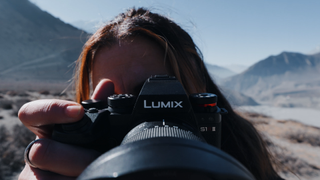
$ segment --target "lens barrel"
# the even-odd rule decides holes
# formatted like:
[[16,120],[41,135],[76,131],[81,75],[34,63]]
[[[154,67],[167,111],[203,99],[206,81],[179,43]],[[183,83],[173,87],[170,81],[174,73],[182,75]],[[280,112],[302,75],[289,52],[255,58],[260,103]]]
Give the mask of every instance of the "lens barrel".
[[157,138],[150,138],[121,145],[104,154],[87,167],[83,173],[78,178],[78,180],[109,179],[115,179],[115,178],[124,180],[139,179],[161,179],[165,180],[169,179],[178,179],[197,180],[202,179],[229,180],[233,179],[242,180],[254,180],[253,176],[246,168],[233,158],[217,148],[202,142],[179,138],[167,137],[161,137]]

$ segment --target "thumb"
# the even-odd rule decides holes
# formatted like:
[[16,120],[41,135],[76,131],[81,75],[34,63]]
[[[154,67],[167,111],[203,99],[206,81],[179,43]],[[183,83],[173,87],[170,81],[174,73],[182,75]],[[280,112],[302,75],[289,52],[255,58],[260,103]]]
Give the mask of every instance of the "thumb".
[[101,100],[106,103],[108,97],[114,94],[114,83],[109,79],[102,79],[95,88],[93,93],[91,99],[97,100]]

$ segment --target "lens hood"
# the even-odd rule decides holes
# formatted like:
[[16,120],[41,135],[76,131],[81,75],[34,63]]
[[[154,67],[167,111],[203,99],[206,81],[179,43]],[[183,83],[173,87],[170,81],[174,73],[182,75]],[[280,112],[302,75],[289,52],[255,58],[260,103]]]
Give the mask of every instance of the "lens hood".
[[254,180],[254,177],[245,167],[232,157],[219,149],[203,142],[179,138],[167,137],[157,137],[133,142],[121,145],[105,153],[88,166],[78,178],[78,180],[111,179],[121,179],[125,180],[132,179],[191,179],[197,180],[202,179],[229,180],[233,179],[240,180]]

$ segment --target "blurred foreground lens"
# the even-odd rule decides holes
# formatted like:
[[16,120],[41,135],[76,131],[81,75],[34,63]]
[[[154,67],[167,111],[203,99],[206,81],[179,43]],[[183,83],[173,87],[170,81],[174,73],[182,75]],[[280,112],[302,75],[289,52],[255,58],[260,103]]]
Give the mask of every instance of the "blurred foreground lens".
[[202,175],[198,173],[182,171],[172,170],[166,170],[160,171],[162,170],[158,170],[154,172],[143,172],[135,174],[129,175],[126,177],[118,178],[121,180],[143,180],[147,179],[154,180],[210,180],[212,179],[204,175]]
[[116,178],[124,180],[142,179],[169,180],[173,179],[196,180],[205,180],[209,179],[226,180],[254,180],[253,176],[246,168],[233,158],[219,149],[205,143],[198,141],[172,137],[157,137],[133,142],[121,145],[109,151],[102,155],[85,169],[85,171],[77,178],[80,180],[93,180],[112,179]]

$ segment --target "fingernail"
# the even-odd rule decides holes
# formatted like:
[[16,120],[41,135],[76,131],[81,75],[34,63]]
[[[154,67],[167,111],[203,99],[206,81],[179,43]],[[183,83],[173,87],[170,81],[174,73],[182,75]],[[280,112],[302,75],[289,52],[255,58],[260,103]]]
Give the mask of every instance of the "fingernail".
[[79,114],[81,113],[82,107],[81,105],[69,105],[71,106],[67,106],[66,111],[67,116],[71,117],[72,118],[78,118]]

